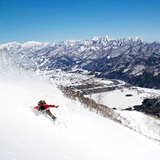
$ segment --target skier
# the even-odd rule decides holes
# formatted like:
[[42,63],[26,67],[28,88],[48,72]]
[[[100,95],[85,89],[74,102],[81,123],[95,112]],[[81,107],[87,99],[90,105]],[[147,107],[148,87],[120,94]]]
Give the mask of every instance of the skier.
[[38,106],[34,107],[34,109],[38,109],[37,110],[47,114],[54,120],[56,120],[56,117],[51,113],[52,112],[48,109],[53,107],[57,108],[60,106],[56,105],[48,105],[44,100],[40,100],[38,103]]

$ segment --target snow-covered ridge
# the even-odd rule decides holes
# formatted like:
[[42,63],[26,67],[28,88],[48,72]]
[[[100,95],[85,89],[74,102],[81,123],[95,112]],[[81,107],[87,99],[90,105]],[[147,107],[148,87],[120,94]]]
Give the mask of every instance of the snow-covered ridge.
[[33,49],[33,52],[35,52],[42,49],[44,50],[46,48],[53,47],[58,49],[57,52],[60,51],[67,49],[71,50],[71,52],[75,53],[79,53],[82,55],[81,53],[85,51],[86,52],[88,52],[88,49],[97,50],[99,50],[103,47],[117,46],[128,45],[137,45],[144,42],[139,38],[129,38],[117,39],[113,39],[108,36],[103,36],[105,37],[93,37],[92,39],[88,40],[68,40],[60,42],[43,42],[29,41],[22,44],[15,42],[11,42],[4,44],[0,44],[0,50],[5,52],[16,53],[23,52],[27,53],[28,49],[29,51]]
[[[91,71],[100,73],[99,76],[103,77],[120,79],[128,82],[134,85],[138,85],[142,87],[149,87],[160,88],[158,80],[160,75],[159,67],[160,59],[160,43],[145,43],[142,39],[138,37],[132,38],[131,37],[119,39],[114,39],[107,36],[103,37],[93,37],[92,39],[84,40],[68,40],[60,42],[38,42],[32,41],[21,44],[15,42],[6,44],[0,45],[0,52],[5,56],[11,59],[12,63],[18,66],[26,69],[37,70],[53,70],[55,69],[70,70],[73,68],[85,69]],[[142,79],[147,79],[147,77],[152,77],[153,81],[145,83]]]
[[[56,48],[56,53],[60,51],[61,53],[61,51],[65,52],[66,55],[68,50],[70,52],[71,52],[74,54],[78,54],[85,57],[86,52],[89,52],[90,49],[93,50],[97,51],[101,49],[103,45],[104,48],[105,47],[127,45],[136,45],[143,42],[144,41],[139,38],[129,38],[117,39],[113,39],[108,36],[103,36],[105,37],[93,37],[92,39],[88,40],[68,40],[60,42],[45,42],[29,41],[22,44],[15,42],[11,42],[4,44],[0,44],[0,48],[1,52],[9,53],[13,54],[22,53],[26,53],[28,56],[28,53],[33,53],[33,54],[38,51],[38,52],[42,52],[39,50],[43,50],[43,54],[45,54],[47,51],[48,53],[48,48]],[[96,58],[98,55],[93,56]]]
[[118,40],[108,37],[110,36],[105,36],[103,37],[93,37],[89,40],[67,40],[60,42],[46,42],[30,41],[26,42],[22,44],[21,43],[13,42],[9,42],[5,44],[0,44],[0,48],[4,48],[8,46],[15,46],[20,45],[24,47],[29,47],[37,45],[51,44],[55,43],[53,44],[61,44],[63,43],[67,45],[74,44],[78,42],[80,43],[90,41],[112,41],[110,40],[115,41],[122,42],[126,42],[126,43],[131,41],[135,42],[139,42],[139,41],[143,42],[143,40],[141,38],[137,37],[133,38],[129,37],[128,38],[116,39]]

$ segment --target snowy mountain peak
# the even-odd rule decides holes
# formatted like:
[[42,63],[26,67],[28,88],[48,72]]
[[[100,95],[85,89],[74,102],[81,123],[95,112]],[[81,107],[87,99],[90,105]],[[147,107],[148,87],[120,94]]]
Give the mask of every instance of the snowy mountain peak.
[[22,44],[23,45],[25,46],[30,45],[38,45],[42,44],[42,42],[34,41],[29,41]]
[[5,44],[0,44],[0,49],[9,48],[13,48],[18,47],[22,44],[15,42],[9,42]]
[[90,39],[96,41],[100,38],[97,37],[93,37]]
[[140,40],[141,42],[141,39],[137,37],[136,38],[129,37],[125,38],[119,39],[121,41],[127,41],[125,42],[130,41],[139,41]]
[[91,40],[96,41],[109,41],[113,39],[108,36],[103,36],[105,37],[92,37]]
[[139,40],[144,41],[139,37],[135,37],[134,40],[138,40],[139,42]]
[[36,46],[40,46],[38,47],[42,46],[43,47],[48,45],[52,43],[48,42],[43,42],[33,41],[29,41],[24,43],[23,42],[22,47],[27,48],[33,47]]
[[62,46],[63,44],[67,46],[72,46],[76,44],[77,41],[78,43],[78,40],[74,40],[70,39],[72,40],[66,40],[61,42]]

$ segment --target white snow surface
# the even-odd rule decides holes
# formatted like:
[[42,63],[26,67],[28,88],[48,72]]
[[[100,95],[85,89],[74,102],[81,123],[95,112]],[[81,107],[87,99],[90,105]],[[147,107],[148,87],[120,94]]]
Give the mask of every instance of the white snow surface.
[[[152,160],[159,160],[160,154],[160,145],[145,137],[123,126],[86,109],[79,102],[66,98],[56,86],[47,79],[40,77],[36,77],[21,73],[15,72],[17,73],[6,75],[0,75],[0,100],[1,106],[0,119],[0,160],[54,160],[120,160]],[[54,123],[47,117],[42,114],[37,115],[33,112],[32,107],[37,105],[37,103],[40,99],[44,99],[49,104],[55,104],[61,107],[51,109],[51,112],[57,117],[57,121]]]

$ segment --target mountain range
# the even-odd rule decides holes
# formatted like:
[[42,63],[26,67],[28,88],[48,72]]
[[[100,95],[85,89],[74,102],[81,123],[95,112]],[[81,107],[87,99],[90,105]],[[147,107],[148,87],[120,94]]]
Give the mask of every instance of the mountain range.
[[17,66],[21,68],[36,70],[50,70],[59,69],[69,71],[75,68],[80,69],[84,69],[96,74],[97,77],[101,77],[109,79],[119,79],[127,82],[132,85],[150,88],[154,88],[159,89],[160,87],[160,43],[158,42],[149,43],[145,42],[139,37],[133,38],[113,39],[107,36],[103,37],[94,37],[88,40],[68,40],[60,42],[36,42],[32,41],[22,44],[15,42],[8,43],[0,45],[0,58],[3,63],[0,64],[2,66],[4,62]]

